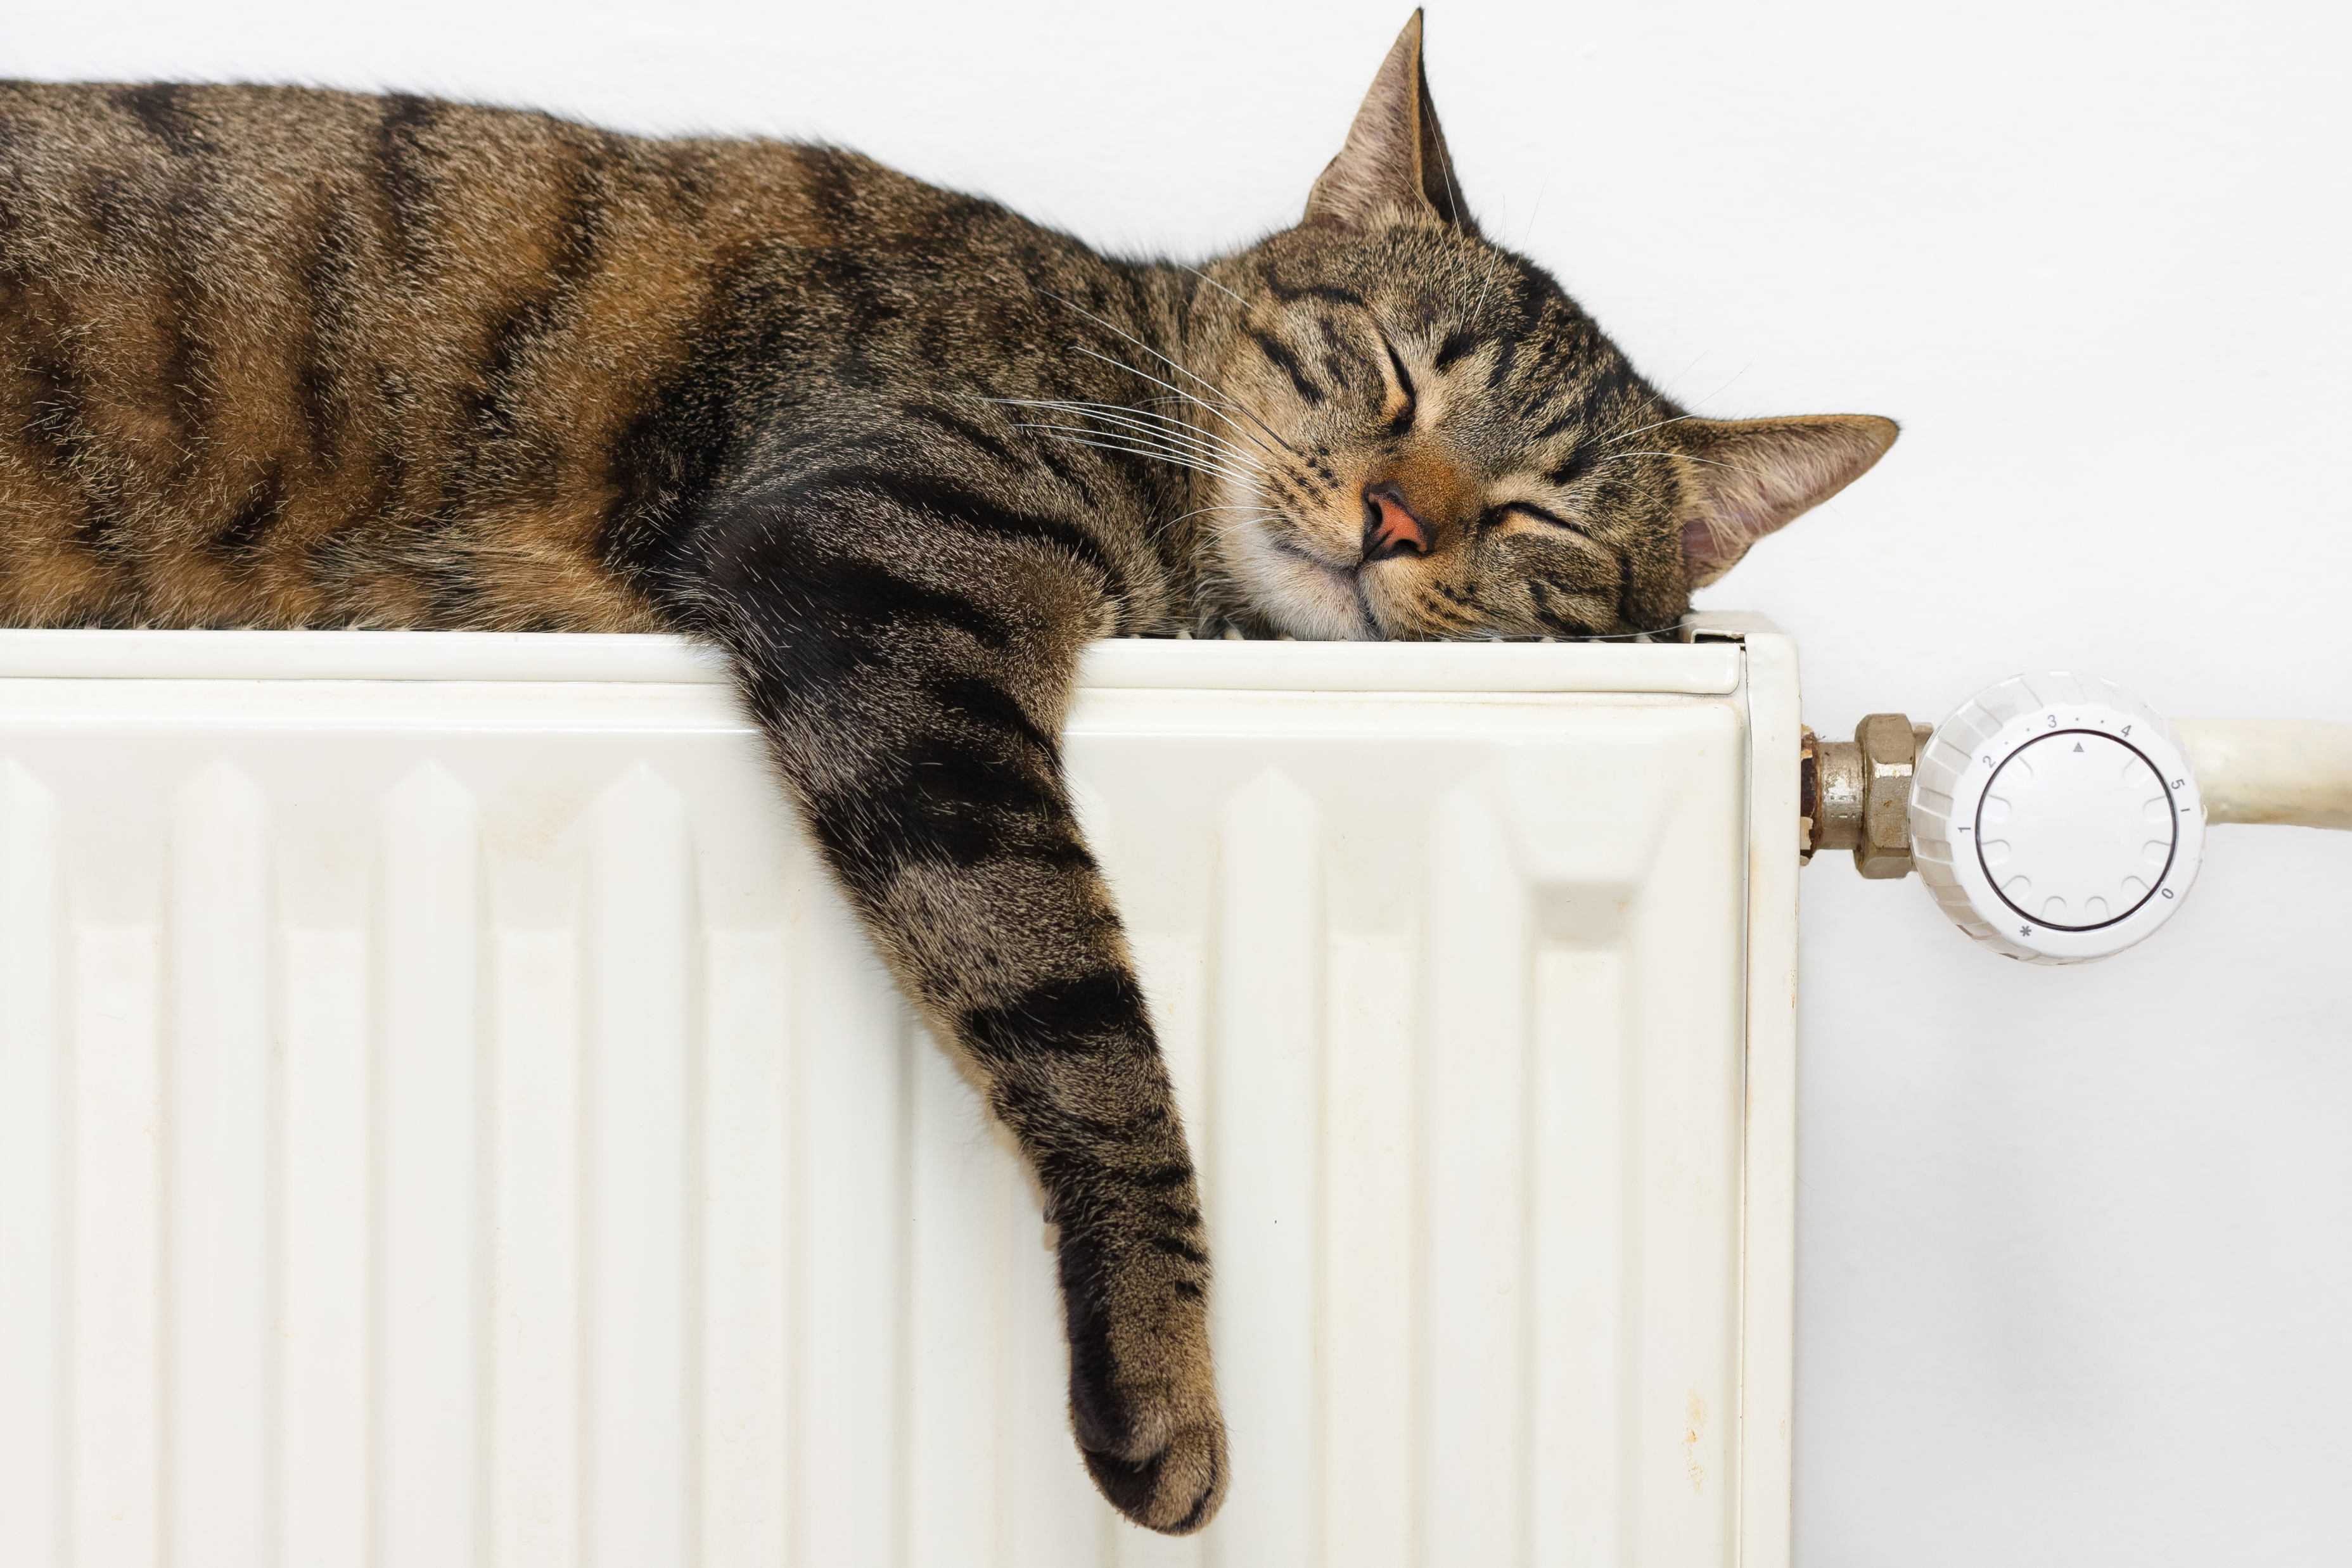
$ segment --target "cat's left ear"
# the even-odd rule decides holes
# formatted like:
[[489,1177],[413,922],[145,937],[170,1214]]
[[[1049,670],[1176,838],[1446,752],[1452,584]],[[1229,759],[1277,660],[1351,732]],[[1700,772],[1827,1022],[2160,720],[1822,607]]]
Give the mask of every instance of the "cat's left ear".
[[1468,234],[1475,235],[1427,88],[1422,62],[1423,14],[1417,9],[1397,39],[1367,95],[1342,149],[1313,186],[1304,218],[1305,224],[1357,232],[1372,226],[1395,209],[1425,210]]
[[1681,464],[1684,493],[1680,518],[1681,539],[1692,589],[1712,582],[1736,565],[1752,544],[1837,493],[1873,466],[1899,434],[1895,422],[1870,415],[1827,415],[1732,422],[1682,419],[1658,428],[1661,443],[1689,461]]

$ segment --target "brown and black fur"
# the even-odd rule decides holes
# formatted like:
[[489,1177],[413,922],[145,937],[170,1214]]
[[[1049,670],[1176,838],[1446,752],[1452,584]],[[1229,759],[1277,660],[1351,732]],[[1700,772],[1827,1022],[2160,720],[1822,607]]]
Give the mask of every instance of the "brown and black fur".
[[1894,428],[1873,419],[1700,422],[1663,399],[1541,270],[1478,236],[1422,84],[1418,17],[1397,44],[1300,226],[1199,268],[1110,259],[987,202],[924,186],[842,150],[763,141],[630,139],[533,114],[421,99],[264,87],[0,85],[0,623],[26,626],[359,627],[689,632],[723,646],[804,821],[910,998],[978,1080],[1033,1166],[1058,1228],[1076,1436],[1104,1493],[1141,1524],[1184,1532],[1213,1514],[1227,1481],[1205,1322],[1209,1267],[1193,1168],[1118,919],[1065,792],[1058,740],[1080,648],[1092,637],[1217,630],[1328,636],[1629,635],[1673,626],[1692,585],[1874,462]]

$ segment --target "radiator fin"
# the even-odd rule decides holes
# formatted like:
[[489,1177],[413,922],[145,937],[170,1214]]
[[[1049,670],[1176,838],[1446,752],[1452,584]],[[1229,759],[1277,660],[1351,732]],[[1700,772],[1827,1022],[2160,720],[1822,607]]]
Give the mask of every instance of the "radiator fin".
[[1367,700],[1261,715],[1248,694],[1148,693],[1089,700],[1070,743],[1081,810],[1123,904],[1202,1166],[1218,1270],[1213,1327],[1236,1469],[1228,1511],[1204,1537],[1172,1542],[1128,1528],[1097,1500],[1070,1447],[1053,1262],[1034,1193],[957,1069],[908,1017],[773,794],[755,746],[713,689],[502,687],[341,691],[342,730],[320,740],[312,707],[257,718],[200,681],[140,708],[140,760],[76,719],[0,730],[0,1560],[45,1564],[263,1568],[1290,1568],[1729,1563],[1737,1375],[1741,768],[1737,708],[1715,699]]

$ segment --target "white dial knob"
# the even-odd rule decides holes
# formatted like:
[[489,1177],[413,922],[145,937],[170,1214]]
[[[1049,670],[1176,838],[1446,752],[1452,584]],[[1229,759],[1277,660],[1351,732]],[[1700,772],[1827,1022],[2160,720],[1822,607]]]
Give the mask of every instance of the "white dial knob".
[[1944,911],[1977,941],[2006,956],[2038,964],[2065,964],[2106,956],[2146,938],[2177,909],[2193,883],[2201,857],[2205,816],[2183,743],[2169,724],[2130,694],[2097,677],[2051,674],[2016,676],[1977,695],[1940,724],[1916,762],[1910,815],[1915,863]]

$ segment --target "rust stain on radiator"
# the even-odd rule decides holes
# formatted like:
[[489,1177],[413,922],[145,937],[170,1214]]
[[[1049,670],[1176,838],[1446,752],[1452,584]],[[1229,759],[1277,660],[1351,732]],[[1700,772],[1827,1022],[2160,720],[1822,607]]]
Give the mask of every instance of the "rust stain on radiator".
[[1695,1492],[1704,1494],[1706,1469],[1698,1454],[1698,1446],[1702,1440],[1706,1415],[1706,1405],[1695,1388],[1689,1396],[1685,1412],[1685,1427],[1683,1441],[1685,1451],[1685,1467],[1686,1475]]

